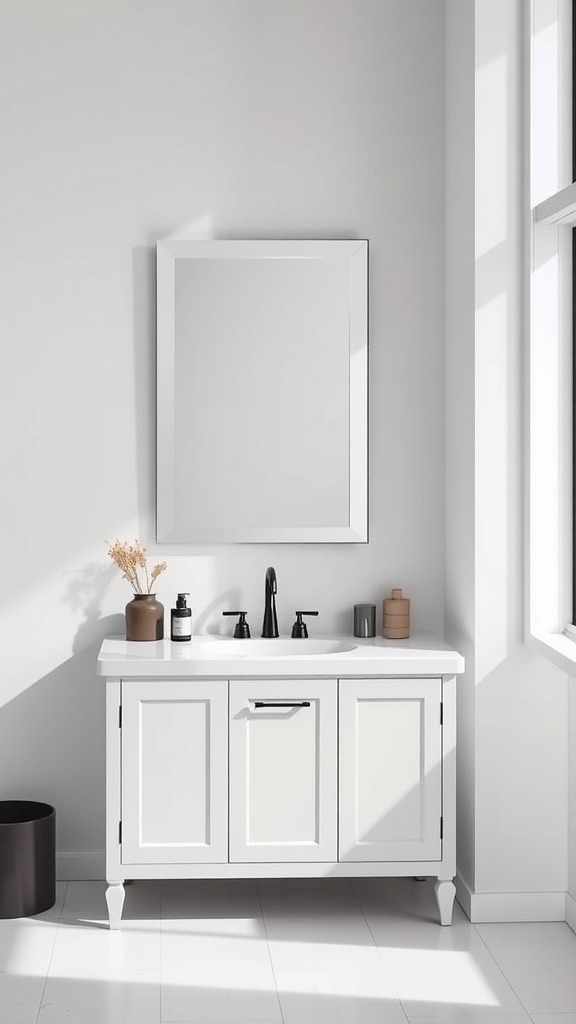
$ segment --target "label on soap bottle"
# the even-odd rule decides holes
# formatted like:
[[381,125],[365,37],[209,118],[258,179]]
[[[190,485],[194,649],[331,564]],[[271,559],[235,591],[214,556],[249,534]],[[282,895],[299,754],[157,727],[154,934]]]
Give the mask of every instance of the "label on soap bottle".
[[191,616],[187,616],[183,617],[173,617],[171,629],[172,631],[172,636],[187,639],[191,639]]

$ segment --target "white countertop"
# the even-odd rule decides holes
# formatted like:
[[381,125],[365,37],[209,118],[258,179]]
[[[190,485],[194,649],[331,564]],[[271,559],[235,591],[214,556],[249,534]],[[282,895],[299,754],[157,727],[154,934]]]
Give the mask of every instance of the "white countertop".
[[[269,640],[270,654],[239,658],[236,652],[241,641],[232,642],[230,656],[222,649],[222,636],[194,636],[190,642],[173,642],[167,639],[150,642],[127,641],[122,637],[111,637],[103,641],[98,657],[97,675],[113,678],[245,677],[274,676],[336,677],[423,676],[453,675],[464,672],[464,658],[442,641],[422,634],[413,636],[406,640],[387,640],[380,637],[362,639],[348,635],[329,636],[355,646],[350,651],[306,657],[274,654],[274,639]],[[218,653],[212,654],[201,648],[207,647],[210,640],[220,640]],[[307,641],[294,641],[303,645]]]

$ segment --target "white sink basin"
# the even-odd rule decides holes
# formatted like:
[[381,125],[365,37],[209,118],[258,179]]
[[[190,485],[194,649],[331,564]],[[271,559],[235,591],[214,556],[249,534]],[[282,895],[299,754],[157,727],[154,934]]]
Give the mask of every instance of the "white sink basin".
[[356,646],[345,641],[321,639],[291,639],[287,638],[265,639],[232,639],[212,640],[200,644],[200,649],[206,653],[223,657],[237,658],[306,657],[350,652],[356,649]]

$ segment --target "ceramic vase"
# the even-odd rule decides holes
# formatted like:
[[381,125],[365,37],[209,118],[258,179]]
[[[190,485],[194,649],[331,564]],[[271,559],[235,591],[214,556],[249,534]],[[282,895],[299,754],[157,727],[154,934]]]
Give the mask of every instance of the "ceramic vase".
[[157,600],[155,594],[134,594],[133,598],[126,606],[125,612],[126,634],[126,640],[133,641],[154,641],[164,639],[164,607],[161,602]]

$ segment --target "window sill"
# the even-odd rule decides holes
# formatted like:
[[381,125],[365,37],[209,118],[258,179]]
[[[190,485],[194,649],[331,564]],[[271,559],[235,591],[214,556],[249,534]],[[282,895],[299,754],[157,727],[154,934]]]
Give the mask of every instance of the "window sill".
[[537,205],[535,209],[535,220],[540,223],[562,225],[573,227],[576,223],[576,182],[574,182]]
[[525,641],[527,646],[549,660],[568,675],[576,677],[576,640],[564,633],[528,633]]

